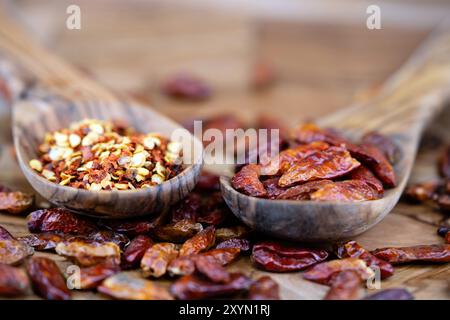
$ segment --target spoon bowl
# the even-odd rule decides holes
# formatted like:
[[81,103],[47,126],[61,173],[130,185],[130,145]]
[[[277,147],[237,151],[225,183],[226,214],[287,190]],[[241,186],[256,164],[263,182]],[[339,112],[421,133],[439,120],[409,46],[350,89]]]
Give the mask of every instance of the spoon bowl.
[[394,207],[400,198],[406,185],[413,166],[422,132],[431,119],[444,107],[450,96],[450,34],[447,23],[446,30],[437,30],[400,70],[384,84],[376,97],[366,104],[353,106],[326,117],[317,122],[319,126],[341,129],[344,134],[352,140],[356,140],[366,132],[375,130],[392,138],[400,148],[401,156],[395,167],[398,184],[395,188],[386,191],[384,197],[378,200],[358,202],[329,202],[265,199],[247,196],[235,190],[230,183],[230,177],[221,176],[221,189],[224,200],[232,211],[242,222],[260,232],[280,239],[305,242],[326,242],[349,239],[362,233],[379,223]]
[[[13,81],[21,81],[24,85],[19,99],[13,102],[13,116],[12,123],[14,143],[18,161],[25,176],[33,188],[46,199],[57,206],[61,206],[79,213],[102,218],[127,218],[160,213],[187,195],[194,187],[199,176],[202,165],[202,157],[203,147],[200,141],[179,125],[148,107],[137,103],[129,98],[114,94],[94,81],[78,70],[70,66],[34,42],[15,25],[10,19],[0,12],[0,54],[20,69],[24,77]],[[73,122],[82,120],[88,118],[107,120],[121,120],[141,133],[156,132],[173,140],[172,134],[176,132],[176,139],[183,144],[183,160],[186,165],[180,174],[159,185],[144,189],[112,191],[93,191],[64,186],[48,181],[29,167],[29,160],[38,157],[37,148],[43,140],[45,133],[67,127]]]
[[123,218],[147,215],[161,212],[169,206],[183,198],[194,188],[201,170],[202,143],[185,131],[191,143],[195,150],[189,163],[180,174],[161,184],[146,189],[111,191],[93,191],[64,186],[49,181],[34,171],[28,164],[31,159],[38,157],[37,147],[43,139],[46,132],[68,127],[72,122],[88,118],[107,120],[121,119],[140,132],[157,132],[168,138],[175,130],[182,129],[177,124],[146,107],[137,104],[119,103],[114,104],[82,103],[71,104],[57,99],[28,98],[16,104],[13,114],[14,123],[13,134],[18,161],[25,176],[33,188],[43,197],[55,205],[64,207],[87,215],[105,218]]

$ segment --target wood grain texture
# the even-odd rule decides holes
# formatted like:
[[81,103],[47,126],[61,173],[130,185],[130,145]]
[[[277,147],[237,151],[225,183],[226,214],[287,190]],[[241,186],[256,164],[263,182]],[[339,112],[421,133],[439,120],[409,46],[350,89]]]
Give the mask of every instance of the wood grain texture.
[[[29,74],[36,85],[25,89],[20,99],[16,100],[13,106],[13,129],[14,143],[18,161],[25,176],[33,188],[43,197],[52,203],[87,215],[110,218],[132,217],[160,213],[185,196],[194,188],[202,166],[202,144],[184,129],[183,142],[187,150],[192,150],[190,158],[186,157],[186,168],[177,176],[159,185],[144,189],[123,191],[91,191],[64,186],[50,182],[31,169],[28,164],[31,159],[38,158],[37,147],[44,137],[45,133],[67,127],[73,122],[88,118],[107,120],[121,119],[140,132],[157,132],[169,138],[182,127],[164,116],[135,102],[119,98],[35,44],[4,16],[0,16],[0,51]],[[40,60],[39,64],[35,63],[36,59]]]
[[396,188],[387,190],[383,198],[378,200],[349,203],[259,199],[245,195],[235,190],[231,185],[229,177],[221,177],[221,188],[224,199],[235,215],[250,227],[269,235],[289,240],[306,242],[332,241],[352,238],[366,231],[378,223],[392,210],[399,199],[408,181],[422,133],[430,120],[443,108],[450,97],[450,31],[446,29],[431,37],[394,76],[390,78],[370,103],[353,106],[321,119],[318,123],[324,126],[343,129],[351,138],[359,138],[364,132],[376,130],[392,137],[401,150],[401,156],[395,167],[398,184]]
[[[271,114],[291,125],[313,118],[319,118],[350,104],[355,96],[364,98],[401,64],[427,33],[427,29],[385,28],[372,32],[359,26],[337,23],[328,19],[326,24],[297,21],[288,24],[270,19],[240,20],[225,17],[220,13],[212,13],[206,18],[175,7],[162,11],[159,4],[146,11],[141,7],[123,6],[118,14],[116,9],[92,8],[97,2],[78,0],[87,13],[86,28],[73,32],[60,27],[64,24],[64,1],[58,1],[59,7],[54,7],[55,1],[22,1],[20,11],[25,22],[44,39],[53,50],[115,89],[137,93],[146,100],[150,100],[160,112],[180,121],[192,116],[200,118],[226,112],[234,114],[247,121],[253,121],[259,113]],[[385,219],[373,228],[354,239],[370,249],[392,245],[400,246],[443,242],[435,233],[438,225],[447,216],[426,206],[416,206],[399,203]],[[398,266],[393,277],[382,282],[381,290],[390,287],[403,287],[411,291],[417,299],[450,299],[450,265],[432,265]],[[213,99],[201,104],[189,104],[166,98],[159,91],[158,84],[171,64],[174,70],[199,71],[215,88]],[[280,284],[282,299],[321,299],[327,291],[327,287],[303,280],[301,273],[279,274],[266,273],[255,269],[246,256],[229,267],[254,277],[264,274],[272,277]],[[275,64],[279,78],[270,90],[255,93],[247,90],[245,74],[238,71],[262,56]],[[32,190],[17,164],[9,144],[2,144],[0,181],[20,190]],[[425,181],[436,178],[435,161],[440,148],[435,146],[420,151],[411,177],[412,181]],[[24,217],[0,215],[0,223],[18,236],[28,234]],[[440,115],[428,134],[434,137],[449,137],[450,111],[446,118]],[[73,299],[105,299],[102,295],[89,291],[76,291]],[[56,254],[36,253],[52,258],[64,272],[70,263]],[[220,43],[201,39],[226,39],[226,47]],[[162,33],[158,36],[147,38],[148,33],[156,34],[156,29]],[[30,293],[25,299],[40,299]],[[190,48],[180,45],[189,41]],[[251,56],[248,61],[249,43]],[[360,92],[369,85],[369,90]],[[251,37],[250,42],[243,41]]]

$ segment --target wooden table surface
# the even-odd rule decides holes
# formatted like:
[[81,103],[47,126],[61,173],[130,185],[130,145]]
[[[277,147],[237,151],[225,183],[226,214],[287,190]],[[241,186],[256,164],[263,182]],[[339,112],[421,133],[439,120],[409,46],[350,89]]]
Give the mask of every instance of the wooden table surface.
[[[40,1],[39,7],[32,1],[20,1],[18,19],[30,27],[30,31],[55,52],[74,64],[86,70],[101,82],[116,90],[129,93],[151,103],[153,107],[180,121],[193,116],[203,117],[230,112],[249,124],[260,114],[270,115],[283,121],[290,126],[305,120],[321,116],[348,105],[354,101],[367,99],[381,82],[399,67],[429,32],[432,25],[425,24],[414,27],[388,23],[382,30],[368,31],[364,25],[329,21],[318,21],[275,18],[194,8],[187,6],[181,9],[156,0],[143,10],[141,2],[134,7],[117,4],[118,9],[102,10],[101,4],[80,1],[83,15],[82,30],[70,31],[62,27],[65,2]],[[437,227],[447,216],[429,207],[399,203],[393,211],[377,226],[355,239],[369,249],[387,246],[403,246],[444,242],[436,233]],[[382,288],[401,287],[409,289],[417,299],[450,299],[450,264],[438,265],[416,265],[397,267],[395,275],[382,283]],[[212,99],[202,103],[184,103],[169,99],[160,93],[159,85],[168,75],[180,71],[188,71],[199,75],[214,87]],[[436,178],[436,158],[440,147],[433,144],[437,137],[450,143],[450,111],[449,107],[428,129],[426,143],[420,151],[411,181],[425,181]],[[326,287],[303,280],[300,273],[270,275],[280,283],[282,299],[321,299],[326,291]],[[277,80],[271,88],[260,93],[248,89],[251,66],[261,59],[269,61],[277,72]],[[21,188],[29,188],[11,155],[10,146],[3,142],[0,157],[0,182]],[[25,218],[2,214],[0,224],[18,236],[26,234]],[[230,267],[255,275],[263,273],[252,268],[247,258],[243,258]],[[92,292],[77,292],[75,299],[96,299],[102,297]],[[49,254],[64,269],[67,264],[64,258]],[[439,8],[449,9],[445,2],[435,1]]]

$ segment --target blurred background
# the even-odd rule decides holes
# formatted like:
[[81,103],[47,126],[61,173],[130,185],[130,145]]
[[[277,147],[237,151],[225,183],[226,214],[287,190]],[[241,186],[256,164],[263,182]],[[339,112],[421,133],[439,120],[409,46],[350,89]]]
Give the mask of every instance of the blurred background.
[[[389,1],[333,0],[310,1],[300,0],[159,0],[153,1],[133,0],[129,1],[107,0],[19,0],[5,2],[9,13],[50,49],[114,90],[128,93],[181,122],[193,117],[205,118],[228,112],[248,124],[262,114],[276,118],[291,126],[304,120],[320,116],[358,101],[369,99],[383,81],[399,67],[442,17],[450,14],[450,2],[446,0],[393,0]],[[211,92],[209,98],[196,101],[169,98],[160,87],[179,72],[198,77]],[[66,25],[66,7],[76,3],[81,9],[81,30],[67,30]],[[367,8],[372,3],[381,8],[381,30],[369,30],[366,26]]]

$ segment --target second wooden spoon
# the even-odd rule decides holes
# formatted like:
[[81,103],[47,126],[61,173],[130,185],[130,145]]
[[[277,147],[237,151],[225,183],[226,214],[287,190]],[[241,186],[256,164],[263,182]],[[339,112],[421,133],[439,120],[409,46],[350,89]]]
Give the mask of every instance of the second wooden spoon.
[[398,179],[398,186],[386,192],[385,197],[379,200],[360,202],[322,202],[261,199],[247,196],[238,192],[231,186],[229,177],[221,176],[221,188],[224,199],[235,215],[246,224],[260,232],[276,237],[290,240],[312,242],[332,241],[350,238],[362,233],[377,224],[391,211],[398,201],[407,183],[413,165],[421,135],[428,122],[444,105],[450,96],[450,32],[448,28],[444,31],[440,30],[428,40],[398,72],[384,86],[377,97],[365,105],[358,105],[329,116],[320,121],[319,125],[343,129],[352,138],[356,139],[367,131],[376,130],[392,137],[401,148],[401,158],[395,168]]

